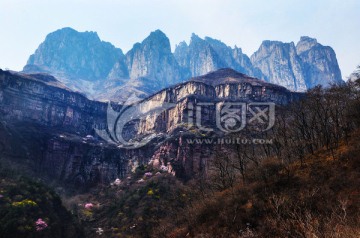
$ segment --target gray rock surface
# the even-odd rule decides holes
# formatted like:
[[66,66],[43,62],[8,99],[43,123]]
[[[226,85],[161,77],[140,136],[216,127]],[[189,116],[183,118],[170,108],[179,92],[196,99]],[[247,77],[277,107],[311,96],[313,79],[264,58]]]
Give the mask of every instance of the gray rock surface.
[[316,40],[309,37],[302,37],[296,46],[293,42],[287,43],[276,41],[264,41],[259,48],[250,58],[236,46],[232,48],[220,41],[209,37],[201,38],[194,33],[191,37],[190,43],[181,42],[172,53],[169,40],[165,34],[159,30],[154,31],[140,43],[136,43],[131,50],[124,55],[120,49],[116,48],[109,43],[101,41],[95,32],[78,32],[70,28],[63,28],[48,35],[45,40],[28,60],[23,72],[28,73],[47,73],[54,76],[67,87],[74,91],[78,91],[90,98],[104,101],[108,100],[122,102],[132,95],[144,98],[162,89],[187,80],[191,77],[199,76],[223,68],[230,68],[250,76],[283,86],[290,90],[302,92],[317,85],[327,86],[334,83],[342,83],[341,74],[334,50],[330,47],[319,44]]
[[259,69],[263,74],[266,81],[276,84],[281,85],[291,90],[296,91],[306,91],[306,80],[303,72],[301,59],[299,57],[296,52],[296,49],[294,43],[284,43],[277,41],[264,41],[261,45],[259,49],[251,56],[251,60],[254,66]]
[[96,32],[78,32],[70,28],[63,28],[48,35],[45,40],[38,48],[33,55],[31,55],[23,71],[31,70],[32,66],[36,66],[40,70],[54,74],[63,74],[68,77],[76,79],[92,80],[105,79],[108,75],[110,71],[123,55],[122,51],[111,44],[107,42],[101,41]]
[[[206,102],[216,102],[234,100],[238,102],[273,102],[277,104],[287,104],[298,97],[298,93],[293,93],[283,87],[250,77],[230,69],[222,69],[203,76],[193,78],[188,81],[162,90],[141,102],[142,109],[151,113],[142,117],[125,127],[124,136],[131,135],[130,139],[150,134],[155,135],[155,139],[143,147],[132,150],[121,149],[97,137],[94,128],[102,130],[112,128],[107,123],[107,104],[90,100],[84,96],[68,89],[54,78],[44,74],[34,74],[30,75],[18,74],[0,70],[0,144],[1,152],[12,160],[24,161],[36,171],[66,185],[89,186],[100,183],[108,184],[118,177],[124,177],[134,164],[147,164],[152,160],[161,165],[171,164],[173,173],[177,176],[187,179],[192,177],[203,170],[206,161],[212,150],[211,145],[189,145],[183,135],[193,138],[197,136],[197,131],[188,129],[186,125],[189,121],[189,103]],[[203,125],[213,126],[216,121],[215,107],[211,107],[202,115],[206,120]],[[151,114],[154,108],[167,103],[174,105],[162,112],[158,116]],[[112,104],[113,109],[120,113],[123,106]],[[139,78],[145,81],[149,79]]]
[[166,35],[162,32],[160,30],[156,30],[149,35],[142,43],[136,43],[130,51],[126,55],[126,60],[127,66],[129,70],[130,79],[136,79],[141,77],[145,77],[150,78],[157,82],[160,86],[165,87],[172,85],[181,81],[182,77],[180,68],[171,51],[170,42]]
[[311,88],[317,85],[327,86],[330,84],[337,84],[343,82],[341,78],[341,73],[334,50],[328,46],[324,46],[318,43],[316,39],[305,36],[301,38],[296,47],[297,53],[301,59],[303,64],[303,70],[306,81],[307,88]]

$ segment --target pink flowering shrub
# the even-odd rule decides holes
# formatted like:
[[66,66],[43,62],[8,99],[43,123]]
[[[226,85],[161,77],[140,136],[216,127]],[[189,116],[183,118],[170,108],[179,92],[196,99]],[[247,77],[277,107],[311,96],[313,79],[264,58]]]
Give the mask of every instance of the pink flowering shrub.
[[40,218],[35,222],[36,227],[36,231],[41,231],[43,230],[48,226],[47,223]]
[[95,206],[91,203],[86,203],[84,207],[86,208],[84,209],[91,209]]
[[152,172],[146,172],[144,175],[147,177],[151,177],[153,175]]
[[138,183],[142,183],[146,180],[143,179],[140,179],[136,182]]

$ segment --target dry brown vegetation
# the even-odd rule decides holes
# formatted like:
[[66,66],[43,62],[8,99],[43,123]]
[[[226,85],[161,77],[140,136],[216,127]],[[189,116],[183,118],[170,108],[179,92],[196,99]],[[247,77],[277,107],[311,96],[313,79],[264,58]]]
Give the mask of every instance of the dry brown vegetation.
[[[82,220],[85,227],[103,227],[108,237],[238,237],[338,237],[351,238],[360,237],[360,104],[359,81],[341,86],[335,86],[329,89],[316,88],[307,94],[303,100],[285,108],[278,108],[275,127],[264,135],[264,138],[274,138],[273,144],[255,145],[250,144],[228,145],[219,149],[215,160],[211,161],[207,176],[195,179],[184,184],[170,175],[162,174],[148,179],[140,184],[134,182],[147,172],[157,172],[154,168],[146,167],[139,168],[136,174],[124,185],[117,188],[101,188],[89,197],[103,205],[98,209],[93,209],[92,220]],[[90,231],[88,237],[96,237],[95,231]]]

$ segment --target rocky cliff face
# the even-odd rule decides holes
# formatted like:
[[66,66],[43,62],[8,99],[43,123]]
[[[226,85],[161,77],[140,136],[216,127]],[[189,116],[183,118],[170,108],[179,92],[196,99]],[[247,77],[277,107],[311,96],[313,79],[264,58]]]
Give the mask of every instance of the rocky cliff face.
[[[107,104],[89,100],[83,95],[73,92],[65,87],[53,77],[43,74],[26,75],[0,71],[0,152],[10,158],[19,158],[19,163],[26,162],[39,173],[61,182],[74,185],[90,186],[96,183],[108,183],[118,177],[122,177],[137,164],[152,162],[160,166],[167,166],[171,172],[186,179],[202,171],[208,158],[204,156],[211,151],[211,145],[204,146],[188,144],[185,138],[193,138],[200,134],[198,130],[189,131],[189,104],[195,104],[199,102],[219,102],[223,101],[246,102],[273,102],[279,104],[285,104],[295,99],[297,95],[280,86],[275,85],[243,75],[230,69],[224,69],[199,77],[195,77],[188,81],[163,90],[146,99],[139,103],[143,111],[151,112],[138,120],[133,121],[126,127],[127,139],[137,139],[150,134],[155,136],[151,142],[140,148],[129,150],[119,148],[100,139],[95,133],[94,128],[101,129],[112,128],[107,126]],[[216,119],[215,107],[208,107],[201,116],[205,120],[204,125],[214,126]],[[157,115],[153,114],[154,109],[167,103],[173,105]],[[112,105],[113,109],[120,113],[123,106],[119,105]]]
[[327,86],[331,84],[337,84],[342,83],[341,73],[338,64],[335,53],[331,47],[320,45],[317,40],[309,37],[302,37],[295,47],[294,43],[285,43],[274,41],[264,41],[258,50],[251,56],[251,60],[254,66],[255,67],[261,70],[267,81],[284,86],[291,90],[298,91],[304,91],[318,85]]
[[130,77],[132,79],[136,79],[141,77],[145,77],[150,78],[158,82],[161,87],[166,87],[179,82],[182,78],[181,72],[178,64],[171,52],[170,42],[164,33],[159,30],[153,32],[141,43],[135,44],[133,48],[126,54],[126,60],[129,71]]
[[316,39],[308,37],[302,37],[296,46],[297,53],[302,61],[303,65],[303,71],[306,82],[307,88],[311,88],[317,85],[327,86],[330,84],[335,84],[342,83],[341,76],[341,71],[340,71],[334,50],[330,47],[319,44]]
[[185,42],[181,43],[175,50],[174,54],[176,58],[183,68],[189,69],[191,76],[197,76],[202,75],[215,70],[226,67],[226,65],[216,52],[212,46],[207,42],[196,35],[194,33],[191,38],[189,46],[187,46]]
[[272,83],[284,86],[289,89],[295,91],[304,91],[307,89],[306,84],[306,80],[304,76],[301,60],[297,54],[296,49],[294,43],[285,43],[274,41],[264,41],[258,50],[258,51],[253,54],[251,58],[253,65],[261,71],[265,77],[265,80]]
[[222,42],[208,37],[202,39],[196,35],[194,33],[191,38],[189,46],[184,42],[181,42],[176,48],[174,53],[175,57],[181,66],[189,71],[192,77],[199,76],[223,68],[230,68],[251,76],[261,78],[262,75],[260,71],[254,68],[248,56],[244,54],[240,48],[236,47],[233,49]]
[[78,93],[75,93],[65,88],[60,88],[55,85],[54,78],[50,77],[49,83],[49,76],[43,75],[16,75],[6,72],[1,72],[0,79],[0,107],[2,119],[10,121],[15,120],[33,122],[46,126],[59,127],[67,131],[84,135],[91,133],[95,125],[101,126],[105,127],[105,118],[106,104],[89,100],[84,96]]
[[[138,126],[140,134],[152,131],[156,132],[169,133],[180,125],[188,123],[188,104],[198,102],[214,103],[222,101],[245,102],[272,102],[279,105],[285,105],[299,97],[283,87],[268,83],[262,80],[255,79],[230,69],[222,69],[202,76],[193,78],[187,82],[168,88],[157,93],[142,102],[142,107],[144,111],[149,111],[157,105],[162,105],[170,102],[175,105],[161,114],[157,117],[148,117],[144,120],[140,120]],[[208,110],[207,120],[216,123],[215,108]]]
[[335,54],[330,47],[325,47],[317,43],[316,40],[306,37],[302,37],[296,48],[294,43],[285,43],[277,41],[264,41],[258,50],[249,58],[239,47],[232,48],[217,40],[207,37],[204,40],[193,34],[189,46],[184,42],[180,43],[176,48],[174,54],[176,59],[183,68],[188,69],[193,77],[201,75],[222,68],[231,68],[257,78],[263,79],[269,82],[283,86],[293,91],[298,91],[302,92],[319,84],[325,86],[335,83],[342,83],[341,74],[337,63]]
[[250,59],[247,55],[242,52],[242,49],[235,46],[232,50],[233,57],[236,63],[241,66],[242,69],[243,67],[243,72],[240,68],[239,72],[242,72],[250,76],[261,79],[264,79],[264,75],[262,73],[259,69],[254,67]]
[[[2,160],[6,159],[32,171],[38,176],[44,177],[48,180],[64,184],[70,188],[75,185],[80,190],[99,183],[109,184],[117,178],[122,177],[133,168],[133,164],[146,163],[146,159],[152,156],[153,149],[132,150],[128,151],[122,150],[97,138],[93,128],[103,129],[107,127],[106,118],[107,104],[89,100],[84,96],[67,89],[53,77],[42,74],[25,75],[6,72],[0,70],[0,156]],[[114,105],[118,110],[119,106]]]
[[[177,176],[184,179],[188,179],[197,176],[202,176],[207,173],[209,161],[215,156],[212,152],[215,147],[222,146],[217,144],[195,143],[191,143],[192,140],[198,138],[209,138],[215,140],[222,137],[220,132],[215,130],[214,133],[203,135],[195,128],[191,129],[187,128],[189,121],[189,105],[195,105],[202,102],[244,102],[248,103],[255,102],[273,102],[278,105],[283,105],[299,98],[300,94],[292,93],[283,87],[268,83],[264,81],[255,79],[237,72],[230,69],[222,69],[206,75],[193,78],[186,82],[162,91],[154,95],[144,102],[144,107],[151,107],[155,102],[159,103],[173,103],[174,107],[171,108],[157,117],[147,117],[146,120],[140,120],[138,126],[140,134],[149,131],[155,131],[162,132],[170,136],[164,142],[159,144],[150,159],[150,163],[157,167],[165,166]],[[215,128],[216,116],[215,108],[211,106],[204,109],[201,114],[202,122],[202,126],[210,128]],[[195,121],[198,115],[193,115]]]
[[171,51],[170,41],[162,31],[158,30],[151,33],[145,40],[140,43],[136,43],[130,51],[126,55],[126,68],[120,64],[115,65],[110,74],[110,78],[116,78],[116,76],[123,76],[126,69],[129,73],[129,78],[125,84],[105,91],[99,98],[106,98],[109,94],[110,90],[111,99],[117,101],[126,101],[126,99],[132,95],[135,95],[140,98],[143,98],[157,91],[180,82],[183,81],[186,76],[183,72]]

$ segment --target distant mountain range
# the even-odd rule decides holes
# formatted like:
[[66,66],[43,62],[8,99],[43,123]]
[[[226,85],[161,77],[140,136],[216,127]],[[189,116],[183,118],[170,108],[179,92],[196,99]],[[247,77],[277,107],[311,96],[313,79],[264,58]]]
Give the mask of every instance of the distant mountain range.
[[286,43],[275,41],[264,41],[256,52],[250,57],[243,53],[241,48],[236,47],[232,48],[220,41],[207,37],[202,39],[193,33],[189,45],[182,41],[172,53],[169,39],[162,31],[156,30],[140,43],[136,43],[130,51],[125,54],[118,48],[107,42],[101,41],[96,32],[79,32],[70,28],[64,28],[49,34],[45,40],[29,58],[27,64],[23,69],[23,73],[47,73],[53,75],[68,88],[85,94],[92,99],[102,100],[125,101],[132,93],[138,97],[143,98],[157,91],[175,84],[186,81],[190,78],[205,74],[223,68],[230,68],[250,76],[283,86],[290,90],[301,92],[318,85],[326,86],[343,82],[334,50],[330,47],[321,45],[317,40],[309,37],[302,37],[295,47],[294,42]]

